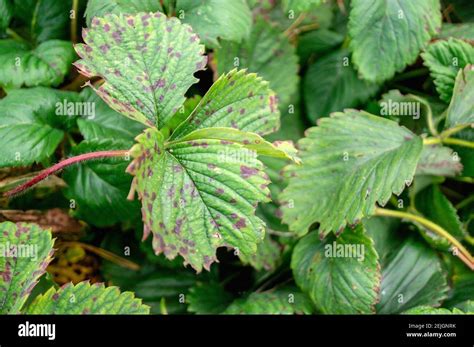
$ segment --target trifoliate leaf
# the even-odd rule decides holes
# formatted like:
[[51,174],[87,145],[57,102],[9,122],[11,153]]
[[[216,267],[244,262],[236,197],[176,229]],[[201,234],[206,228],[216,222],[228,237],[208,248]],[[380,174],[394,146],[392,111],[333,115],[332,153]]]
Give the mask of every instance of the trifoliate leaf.
[[267,233],[263,241],[258,244],[256,253],[250,256],[239,254],[240,260],[245,264],[249,264],[254,268],[259,271],[263,270],[270,271],[274,270],[277,266],[280,260],[281,254],[281,247],[278,242],[274,241],[268,233]]
[[275,95],[268,87],[268,82],[264,81],[255,74],[251,73],[247,74],[245,70],[234,70],[220,77],[211,87],[185,122],[180,125],[171,136],[171,139],[176,139],[184,136],[197,129],[216,127],[232,127],[244,131],[257,133],[263,135],[276,131],[280,125],[280,116]]
[[[120,221],[126,221],[139,214],[138,203],[126,200],[132,179],[125,171],[130,161],[123,157],[121,158],[109,158],[93,161],[85,161],[65,170],[63,178],[67,184],[64,194],[69,199],[73,199],[75,206],[73,210],[76,217],[84,220],[93,225],[100,226],[109,226]],[[73,148],[72,155],[79,155],[96,151],[119,150],[126,150],[130,148],[129,141],[106,139],[101,140],[95,139],[82,142],[77,146]],[[91,190],[95,194],[90,194]]]
[[460,314],[464,314],[466,313],[456,308],[452,310],[451,310],[444,308],[437,308],[429,306],[418,306],[404,312],[404,314],[415,315],[438,315],[436,314],[445,315],[454,314],[458,315]]
[[216,247],[227,246],[237,248],[239,252],[249,256],[257,251],[257,244],[263,239],[264,223],[254,215],[258,202],[268,201],[268,177],[263,171],[263,166],[256,158],[255,152],[247,149],[242,145],[228,141],[202,138],[189,141],[178,141],[165,145],[163,135],[152,127],[137,138],[138,144],[131,150],[135,159],[127,170],[135,176],[134,185],[142,202],[142,215],[145,237],[151,232],[153,236],[153,245],[157,254],[164,253],[170,260],[180,254],[195,270],[208,269],[216,259]]
[[[443,228],[454,237],[459,240],[463,239],[465,235],[465,229],[461,222],[456,210],[450,201],[445,196],[437,185],[431,185],[416,194],[415,201],[415,207],[425,218],[437,224]],[[445,239],[420,226],[423,236],[436,246],[444,250],[449,250],[451,246],[449,242]]]
[[121,293],[118,287],[106,287],[102,284],[97,283],[92,285],[87,282],[81,282],[76,285],[69,283],[57,290],[52,288],[42,295],[38,296],[32,304],[28,308],[26,314],[125,314],[149,314],[150,307],[142,304],[141,299],[136,299],[133,293],[129,292]]
[[78,94],[39,87],[38,88],[15,90],[10,92],[5,98],[0,101],[0,157],[0,167],[13,166],[24,166],[44,160],[52,155],[64,136],[64,130],[68,130],[75,123],[76,108],[71,115],[64,109],[63,104],[74,104],[80,100]]
[[474,47],[468,43],[461,40],[451,38],[447,41],[441,40],[429,45],[426,50],[422,55],[425,64],[429,69],[438,93],[444,102],[449,103],[451,99],[456,78],[459,70],[464,68],[467,64],[474,64]]
[[86,106],[91,108],[94,111],[92,115],[88,115],[77,120],[78,127],[81,133],[86,140],[103,140],[107,139],[128,141],[132,145],[136,136],[142,132],[144,128],[142,124],[133,121],[120,115],[112,109],[101,99],[95,94],[91,88],[85,88],[81,93],[82,98]]
[[332,235],[323,241],[320,240],[316,232],[312,232],[300,240],[293,251],[291,266],[295,280],[299,287],[310,296],[319,311],[326,314],[350,314],[373,313],[380,285],[380,276],[378,256],[374,248],[373,241],[366,235],[362,226],[358,226],[355,230],[346,229],[340,237],[336,238]]
[[416,175],[431,175],[452,177],[458,175],[462,171],[463,167],[457,154],[449,147],[437,146],[424,146],[422,152],[416,171]]
[[464,69],[459,71],[457,75],[453,92],[453,96],[447,112],[445,128],[451,128],[456,126],[474,124],[474,105],[472,101],[474,97],[474,65],[467,65]]
[[304,78],[303,87],[304,99],[308,116],[314,122],[319,118],[327,116],[331,113],[337,111],[342,111],[347,108],[355,107],[366,101],[377,92],[379,88],[376,84],[367,82],[359,79],[357,73],[349,62],[349,53],[346,49],[341,49],[319,59],[309,67]]
[[219,46],[218,39],[240,42],[243,39],[247,38],[250,32],[252,24],[252,14],[245,0],[235,0],[231,1],[225,0],[209,0],[205,1],[185,0],[177,0],[176,5],[176,12],[178,17],[191,26],[205,44],[212,46]]
[[323,0],[283,0],[283,7],[285,11],[293,11],[298,13],[307,11],[312,8],[310,7],[315,7],[323,3]]
[[43,275],[53,255],[53,242],[50,231],[42,229],[34,224],[4,222],[0,224],[0,314],[18,314],[41,275]]
[[270,314],[276,315],[289,314],[311,314],[314,310],[312,303],[307,297],[297,289],[293,288],[285,288],[272,291],[251,293],[248,297],[235,300],[227,309],[224,313],[227,314]]
[[71,42],[55,40],[47,41],[32,49],[25,43],[11,40],[0,40],[0,86],[4,88],[19,88],[23,86],[29,87],[40,86],[57,86],[63,81],[64,77],[68,72],[71,64],[76,58]]
[[197,80],[192,74],[205,68],[207,57],[203,56],[205,46],[199,45],[199,40],[188,25],[183,25],[175,18],[168,18],[157,11],[156,13],[139,13],[135,15],[107,15],[103,18],[93,18],[91,28],[83,31],[84,44],[75,45],[76,50],[82,59],[74,64],[84,76],[101,76],[106,82],[95,90],[115,111],[147,125],[163,127],[178,110],[185,100],[184,94]]
[[347,224],[355,224],[363,218],[372,214],[376,204],[384,205],[393,193],[399,195],[412,180],[423,145],[421,139],[405,128],[399,126],[396,122],[355,110],[348,110],[344,113],[335,113],[329,118],[321,118],[318,126],[306,130],[306,137],[299,142],[300,154],[303,165],[291,165],[285,169],[290,183],[280,196],[283,207],[283,222],[289,224],[290,229],[304,235],[313,223],[320,222],[320,235],[325,235],[332,231],[341,232]]
[[220,75],[236,68],[245,68],[252,72],[256,73],[270,83],[270,87],[276,92],[280,105],[284,106],[288,103],[293,94],[297,91],[298,81],[298,58],[295,52],[295,48],[289,43],[288,39],[281,31],[262,19],[258,19],[254,25],[249,38],[240,44],[229,42],[222,42],[221,48],[216,50],[217,70]]
[[[29,39],[36,43],[39,43],[54,39],[65,39],[69,38],[70,32],[71,13],[73,0],[14,0],[14,17],[28,29]],[[79,13],[74,13],[75,17],[79,16]]]
[[445,276],[441,269],[441,262],[434,251],[420,241],[410,238],[404,242],[401,246],[394,250],[382,270],[382,281],[380,295],[380,300],[376,307],[377,313],[384,314],[391,314],[403,312],[413,307],[421,305],[438,305],[446,296],[448,288]]
[[163,9],[160,1],[152,0],[88,0],[87,6],[85,14],[88,26],[90,27],[93,17],[102,17],[107,14],[111,13],[118,14],[135,14],[139,12],[162,12]]
[[382,0],[374,2],[363,0],[353,0],[351,4],[351,8],[349,20],[349,33],[352,40],[350,46],[353,53],[353,60],[359,72],[363,78],[373,82],[381,82],[393,77],[396,72],[400,72],[409,64],[413,63],[421,51],[441,26],[440,0],[400,0],[396,1],[388,0]]
[[232,295],[226,291],[219,283],[213,282],[207,283],[199,283],[190,289],[186,299],[189,304],[188,311],[199,314],[219,314],[226,310],[232,300]]

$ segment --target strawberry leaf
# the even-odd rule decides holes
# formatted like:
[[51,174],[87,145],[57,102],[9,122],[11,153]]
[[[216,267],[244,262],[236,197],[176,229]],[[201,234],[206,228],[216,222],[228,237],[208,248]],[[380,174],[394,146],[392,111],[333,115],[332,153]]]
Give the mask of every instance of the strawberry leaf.
[[33,288],[37,284],[40,277],[44,274],[53,254],[53,242],[50,231],[43,230],[35,224],[4,222],[0,224],[0,314],[17,314],[25,303]]
[[94,18],[90,29],[84,30],[83,37],[85,44],[76,45],[76,50],[82,59],[75,63],[80,72],[87,76],[100,76],[106,81],[96,91],[114,110],[137,121],[153,126],[163,127],[178,110],[185,100],[184,94],[197,80],[192,74],[205,68],[207,57],[203,56],[204,48],[189,26],[181,24],[176,18],[169,18],[158,12],[156,13],[139,13],[135,15],[120,15],[110,14],[102,18]]
[[455,83],[452,100],[448,108],[445,127],[450,128],[462,125],[474,125],[474,105],[472,101],[474,97],[474,65],[468,65],[463,70],[459,70]]

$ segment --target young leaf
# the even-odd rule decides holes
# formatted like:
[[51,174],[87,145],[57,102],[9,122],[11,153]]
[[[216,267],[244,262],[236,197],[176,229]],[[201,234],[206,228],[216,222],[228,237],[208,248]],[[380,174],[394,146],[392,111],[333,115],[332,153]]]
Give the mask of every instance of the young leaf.
[[405,128],[399,126],[396,122],[355,110],[348,110],[344,113],[335,113],[329,118],[321,118],[318,126],[306,130],[306,137],[299,142],[300,154],[303,163],[301,166],[291,165],[285,169],[287,176],[290,177],[289,184],[280,197],[283,207],[283,222],[289,224],[290,229],[302,234],[306,233],[311,225],[316,222],[320,222],[320,234],[325,235],[332,231],[341,232],[347,224],[355,224],[363,218],[372,214],[376,204],[384,205],[393,193],[399,195],[407,184],[412,180],[423,145],[421,139]]
[[424,146],[422,152],[416,171],[416,175],[431,175],[452,177],[458,175],[463,170],[463,166],[461,163],[459,158],[451,148],[440,146]]
[[295,280],[299,287],[310,296],[319,311],[326,314],[350,314],[373,313],[380,286],[380,269],[377,253],[374,248],[373,241],[366,235],[363,227],[359,226],[354,230],[347,229],[338,239],[332,235],[322,242],[314,231],[300,240],[293,251],[291,266]]
[[248,73],[244,70],[234,70],[220,77],[211,87],[188,118],[172,134],[171,139],[178,139],[198,129],[214,127],[230,127],[263,135],[276,131],[280,125],[280,116],[275,95],[268,87],[268,83],[253,73]]
[[[432,185],[417,193],[415,200],[415,207],[424,217],[442,227],[458,240],[462,240],[465,235],[465,231],[456,210],[449,200],[446,198],[437,185]],[[424,228],[421,228],[423,235],[438,247],[446,250],[450,249],[450,243],[444,239]]]
[[47,41],[32,49],[25,43],[11,40],[0,40],[0,86],[7,89],[12,88],[43,86],[57,86],[63,81],[64,77],[68,72],[71,64],[76,58],[71,42],[55,40]]
[[186,298],[189,304],[188,311],[199,314],[218,314],[223,312],[232,301],[232,295],[226,291],[219,283],[213,282],[207,283],[199,283],[190,289]]
[[144,236],[153,233],[153,245],[157,254],[163,253],[171,260],[179,254],[185,259],[185,263],[190,265],[199,272],[203,267],[208,270],[215,259],[216,247],[227,246],[237,248],[240,253],[250,255],[256,252],[258,243],[263,239],[264,223],[254,215],[258,202],[268,201],[268,177],[263,171],[263,166],[256,158],[256,154],[239,144],[227,141],[203,138],[190,141],[179,141],[165,145],[163,135],[153,127],[137,138],[138,144],[131,149],[135,159],[127,170],[135,176],[134,185],[142,202],[142,218],[144,222]]
[[325,56],[319,59],[313,64],[309,68],[304,78],[303,85],[304,100],[309,118],[314,122],[318,119],[336,111],[342,111],[346,108],[355,107],[366,101],[377,92],[379,88],[376,84],[358,79],[357,73],[352,66],[344,64],[344,59],[349,59],[350,54],[347,50],[341,49]]
[[353,60],[363,78],[373,82],[382,82],[393,77],[396,72],[400,72],[409,64],[413,63],[433,35],[440,29],[441,21],[440,0],[400,0],[396,1],[388,0],[382,0],[374,2],[363,0],[353,0],[351,4],[351,8],[349,20],[349,33],[352,39],[350,45],[353,55]]
[[44,274],[53,254],[53,241],[50,232],[42,229],[34,224],[4,222],[0,224],[0,314],[18,314],[40,277]]
[[472,101],[474,97],[474,65],[468,65],[463,70],[459,70],[455,83],[452,100],[447,111],[447,115],[445,127],[450,128],[461,125],[465,125],[474,124],[474,105]]
[[94,114],[83,117],[77,120],[78,127],[85,140],[106,140],[104,139],[121,140],[130,142],[130,147],[134,142],[134,138],[144,130],[144,126],[140,123],[131,120],[122,116],[109,107],[104,101],[97,96],[91,88],[85,88],[81,93],[81,95],[83,102],[88,103],[94,110]]
[[252,72],[256,73],[270,83],[270,87],[275,91],[278,97],[280,105],[286,106],[290,99],[297,90],[298,82],[298,58],[295,52],[295,48],[289,43],[288,39],[281,31],[274,27],[263,19],[257,19],[249,38],[240,44],[229,42],[222,42],[221,48],[216,50],[217,70],[220,75],[236,68],[245,68]]
[[243,39],[248,37],[252,26],[252,14],[245,0],[235,0],[231,1],[225,0],[209,0],[205,1],[185,0],[177,0],[176,5],[176,12],[179,18],[182,18],[184,22],[192,26],[193,30],[199,35],[202,41],[206,44],[214,47],[219,45],[218,39],[240,42]]
[[435,85],[440,97],[444,102],[449,103],[451,99],[456,78],[459,70],[464,68],[467,64],[474,64],[474,47],[468,43],[461,40],[451,38],[447,41],[441,40],[429,45],[426,50],[422,55],[425,64],[429,69]]
[[[67,198],[75,201],[74,213],[76,217],[84,220],[93,225],[100,226],[109,226],[120,221],[125,221],[139,215],[139,208],[137,203],[126,201],[132,179],[125,171],[129,162],[126,158],[110,158],[97,161],[87,161],[69,168],[63,173],[63,178],[67,185],[64,193]],[[96,151],[119,150],[127,150],[130,146],[130,142],[118,139],[114,140],[108,139],[99,140],[96,139],[82,142],[77,146],[73,148],[72,155],[79,155]]]
[[441,266],[441,261],[433,251],[420,241],[410,238],[404,242],[401,246],[394,250],[390,256],[382,271],[382,279],[380,300],[376,307],[377,313],[384,314],[392,314],[406,311],[410,308],[422,305],[438,305],[446,296],[448,288],[445,276],[442,271]]
[[74,64],[84,76],[101,76],[106,82],[94,90],[114,109],[124,115],[147,125],[163,127],[182,105],[185,99],[184,94],[197,80],[192,74],[205,68],[207,57],[203,56],[205,46],[199,45],[199,40],[188,25],[183,25],[175,18],[168,18],[157,11],[156,13],[139,13],[135,15],[120,15],[110,14],[102,18],[93,18],[91,29],[85,29],[83,33],[85,44],[76,45],[76,50],[82,59]]
[[260,292],[251,293],[248,297],[235,300],[227,309],[224,313],[227,314],[271,314],[275,315],[290,314],[311,314],[314,310],[312,303],[304,294],[293,288],[285,288],[277,290],[259,293]]
[[87,282],[81,282],[76,285],[69,283],[57,290],[54,288],[49,289],[46,293],[37,297],[25,312],[28,314],[61,314],[65,315],[78,314],[149,314],[150,307],[142,304],[142,300],[135,298],[134,294],[130,292],[121,293],[117,287],[106,287],[102,284],[97,283],[92,285]]
[[64,102],[73,103],[80,100],[77,94],[39,87],[35,88],[11,91],[5,98],[0,101],[0,153],[0,167],[13,166],[24,166],[44,160],[52,155],[64,136],[64,131],[70,128],[75,123],[74,114],[69,115],[61,109]]

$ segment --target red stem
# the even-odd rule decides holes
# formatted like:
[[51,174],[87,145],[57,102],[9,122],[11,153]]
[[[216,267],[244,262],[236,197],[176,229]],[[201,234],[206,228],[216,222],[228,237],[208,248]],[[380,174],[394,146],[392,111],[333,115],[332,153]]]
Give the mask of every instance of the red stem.
[[79,162],[93,159],[124,156],[128,153],[128,150],[115,150],[113,151],[101,151],[89,153],[84,154],[69,158],[58,163],[44,170],[36,176],[30,180],[4,193],[4,197],[11,197],[16,195],[32,187],[38,183],[42,181],[51,175],[67,167]]

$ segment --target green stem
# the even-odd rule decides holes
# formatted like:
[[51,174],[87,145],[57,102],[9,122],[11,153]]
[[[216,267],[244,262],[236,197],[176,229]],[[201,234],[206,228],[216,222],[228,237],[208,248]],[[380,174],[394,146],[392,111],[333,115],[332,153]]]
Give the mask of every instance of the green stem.
[[429,220],[417,215],[405,212],[400,211],[396,211],[380,208],[376,208],[375,215],[403,219],[408,220],[419,224],[425,227],[448,241],[452,245],[460,252],[456,252],[456,255],[472,269],[474,266],[474,259],[466,248],[455,238],[448,232],[445,229]]
[[444,138],[447,138],[469,127],[473,127],[472,126],[471,124],[461,124],[463,125],[459,125],[452,128],[450,128],[442,132],[440,136]]
[[77,43],[78,42],[77,33],[77,25],[78,19],[77,21],[78,14],[79,0],[73,0],[72,10],[73,12],[73,16],[71,19],[71,28],[70,26],[71,34],[71,40],[73,43]]
[[440,137],[432,137],[424,139],[423,144],[425,145],[446,144],[451,145],[455,145],[470,148],[474,148],[474,142],[469,141],[455,138],[449,138],[451,137],[446,138]]
[[6,31],[7,34],[14,39],[18,41],[22,41],[22,42],[26,41],[25,39],[18,34],[12,29],[11,28],[7,28]]

